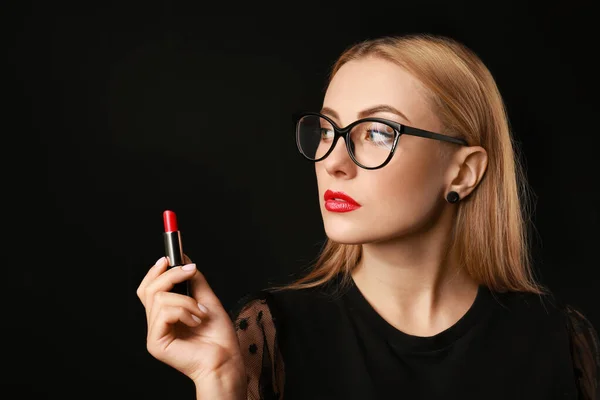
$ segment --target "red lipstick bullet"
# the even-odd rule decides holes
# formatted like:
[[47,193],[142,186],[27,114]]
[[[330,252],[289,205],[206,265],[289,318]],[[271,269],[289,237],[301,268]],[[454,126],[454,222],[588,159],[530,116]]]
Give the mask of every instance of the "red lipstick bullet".
[[[181,233],[178,229],[176,214],[170,210],[163,211],[164,230],[163,237],[165,251],[165,255],[168,257],[169,263],[169,268],[183,265],[184,261],[181,237]],[[185,295],[190,295],[188,281],[175,284],[171,291],[177,293]]]

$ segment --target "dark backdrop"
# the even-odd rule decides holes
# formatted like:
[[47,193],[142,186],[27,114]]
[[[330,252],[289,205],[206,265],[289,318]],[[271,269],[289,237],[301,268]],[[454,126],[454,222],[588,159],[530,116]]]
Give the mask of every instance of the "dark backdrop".
[[289,280],[313,260],[324,239],[313,168],[296,153],[290,114],[297,110],[320,108],[329,68],[342,49],[356,41],[384,34],[427,32],[449,35],[471,46],[491,69],[506,100],[512,128],[525,156],[528,177],[535,194],[535,266],[541,280],[563,299],[581,308],[599,326],[597,255],[599,222],[597,138],[597,64],[593,63],[597,34],[590,2],[452,2],[434,1],[374,3],[296,3],[288,9],[258,3],[178,4],[61,5],[54,2],[13,5],[9,16],[14,27],[7,65],[13,69],[7,87],[15,89],[6,118],[4,157],[7,161],[4,197],[17,202],[6,214],[6,220],[17,219],[9,234],[15,240],[4,254],[18,256],[6,269],[3,334],[4,360],[9,370],[1,384],[19,388],[22,398],[62,398],[74,394],[83,399],[109,394],[138,399],[193,398],[193,386],[184,376],[155,360],[145,351],[145,315],[134,291],[147,270],[162,253],[162,210],[171,209],[177,213],[186,253],[197,263],[227,308],[246,292]]

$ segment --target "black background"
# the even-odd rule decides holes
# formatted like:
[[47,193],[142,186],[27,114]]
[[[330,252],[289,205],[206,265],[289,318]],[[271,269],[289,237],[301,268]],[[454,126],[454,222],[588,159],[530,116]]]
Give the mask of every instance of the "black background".
[[21,391],[15,398],[89,398],[124,395],[133,399],[194,398],[192,385],[184,376],[150,357],[145,348],[145,316],[134,291],[148,269],[162,254],[162,210],[176,210],[186,253],[197,263],[226,307],[249,291],[290,280],[314,259],[324,238],[319,212],[314,169],[296,153],[291,115],[295,110],[320,108],[329,68],[341,51],[355,41],[387,34],[428,32],[448,35],[464,42],[479,54],[495,76],[506,101],[513,132],[523,150],[529,181],[536,195],[533,220],[536,230],[533,246],[538,277],[560,297],[583,310],[595,326],[600,326],[600,308],[597,301],[599,224],[597,134],[597,33],[590,2],[389,2],[365,2],[271,4],[261,3],[142,3],[99,4],[18,3],[5,13],[14,29],[7,51],[10,73],[6,88],[10,100],[5,119],[5,198],[15,203],[5,215],[11,239],[4,255],[14,256],[5,269],[3,341],[5,372],[1,384]]

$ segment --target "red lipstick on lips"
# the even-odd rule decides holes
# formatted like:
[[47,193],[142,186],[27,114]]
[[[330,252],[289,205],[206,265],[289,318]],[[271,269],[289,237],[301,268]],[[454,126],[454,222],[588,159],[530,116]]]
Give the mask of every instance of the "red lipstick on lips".
[[[180,266],[184,264],[184,259],[182,247],[181,234],[178,228],[176,215],[173,211],[167,210],[163,212],[164,229],[163,238],[165,251],[165,255],[168,257],[169,263],[169,268],[172,268],[176,266]],[[189,286],[187,281],[176,283],[171,291],[177,293],[185,295],[189,295]]]
[[337,212],[347,212],[355,210],[362,206],[358,203],[351,197],[345,193],[328,190],[324,193],[325,207],[328,211]]

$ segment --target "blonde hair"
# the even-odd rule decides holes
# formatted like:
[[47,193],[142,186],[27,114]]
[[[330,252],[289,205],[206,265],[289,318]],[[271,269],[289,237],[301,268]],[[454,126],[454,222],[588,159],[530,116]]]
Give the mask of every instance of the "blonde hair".
[[[488,164],[486,173],[476,189],[466,198],[459,202],[454,227],[454,237],[449,250],[457,252],[461,264],[471,278],[495,291],[518,291],[545,294],[547,289],[535,281],[531,263],[527,228],[530,210],[530,192],[511,132],[503,100],[491,73],[475,53],[462,44],[450,38],[426,34],[414,34],[402,36],[386,37],[360,42],[346,49],[334,64],[329,79],[347,62],[368,57],[376,57],[395,63],[416,77],[428,92],[434,111],[442,122],[447,134],[464,138],[469,144],[483,147],[488,152]],[[348,284],[352,270],[361,259],[362,246],[336,243],[327,239],[309,273],[299,279],[275,290],[308,288],[325,284],[338,276],[342,276],[342,285]]]

